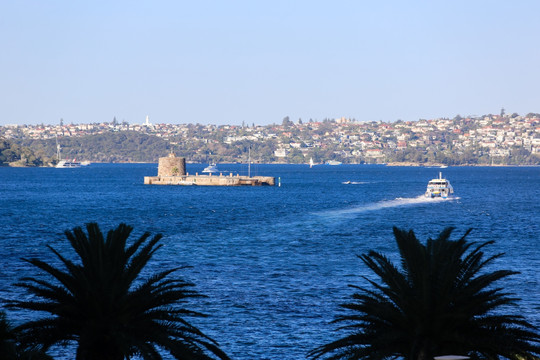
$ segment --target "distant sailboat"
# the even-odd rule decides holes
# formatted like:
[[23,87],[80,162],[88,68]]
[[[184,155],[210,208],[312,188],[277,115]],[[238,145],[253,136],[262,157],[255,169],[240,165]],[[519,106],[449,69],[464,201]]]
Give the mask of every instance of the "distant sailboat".
[[310,168],[312,168],[314,164],[313,158],[311,157],[309,162]]

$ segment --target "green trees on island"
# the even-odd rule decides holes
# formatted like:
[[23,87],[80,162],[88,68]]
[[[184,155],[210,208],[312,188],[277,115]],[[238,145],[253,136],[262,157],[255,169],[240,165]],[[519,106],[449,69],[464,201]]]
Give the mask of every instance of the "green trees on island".
[[386,256],[374,250],[359,256],[362,261],[375,274],[378,281],[366,276],[367,287],[351,286],[358,291],[353,296],[353,301],[341,305],[348,313],[336,318],[335,323],[343,324],[341,329],[348,331],[346,336],[315,349],[309,355],[314,359],[392,359],[429,360],[437,356],[453,354],[465,355],[475,359],[496,359],[505,358],[514,360],[537,359],[540,354],[540,336],[534,327],[520,315],[507,313],[508,307],[515,304],[517,299],[496,284],[500,280],[517,273],[509,270],[487,270],[502,253],[485,258],[483,249],[493,241],[478,244],[468,242],[464,239],[470,231],[456,241],[450,240],[451,228],[447,228],[435,239],[429,239],[426,245],[420,243],[413,232],[393,228],[399,251],[401,269]]
[[86,225],[86,234],[80,226],[64,233],[80,261],[74,262],[49,246],[50,251],[63,263],[63,269],[55,267],[44,261],[34,258],[25,260],[50,277],[52,281],[45,280],[41,277],[26,277],[17,284],[34,296],[27,300],[12,300],[10,307],[48,313],[50,317],[41,317],[18,326],[19,342],[45,351],[53,345],[76,343],[76,360],[89,360],[126,359],[136,355],[146,359],[161,359],[159,350],[165,350],[178,359],[228,359],[227,355],[219,349],[217,343],[188,322],[185,318],[205,315],[183,308],[185,302],[202,296],[192,289],[194,285],[177,277],[170,277],[181,268],[166,269],[145,279],[140,278],[141,272],[153,255],[162,246],[158,243],[162,235],[157,235],[149,239],[150,234],[146,233],[130,245],[126,243],[133,228],[123,224],[112,230],[104,237],[96,223]]
[[0,139],[0,166],[9,166],[7,165],[16,166],[41,166],[48,161],[48,158],[36,153],[36,152],[27,147],[19,145],[13,142],[4,139]]
[[[49,246],[50,250],[63,266],[59,268],[37,258],[23,259],[41,271],[38,277],[24,277],[16,285],[26,290],[32,297],[10,300],[8,308],[24,311],[31,310],[43,315],[13,328],[0,311],[0,358],[8,360],[35,359],[52,359],[46,352],[52,346],[76,346],[76,360],[147,358],[161,360],[161,352],[166,351],[176,359],[229,359],[217,343],[187,321],[187,317],[205,316],[185,308],[186,303],[203,296],[192,289],[194,285],[174,275],[182,268],[165,269],[146,278],[141,278],[141,273],[159,247],[160,234],[153,237],[146,233],[132,243],[127,243],[133,227],[123,224],[103,235],[96,223],[86,224],[86,232],[80,227],[64,232],[76,256],[66,256]],[[457,240],[449,240],[453,228],[448,228],[422,245],[413,232],[393,228],[401,266],[397,266],[384,254],[374,251],[358,256],[373,274],[365,277],[367,286],[351,286],[356,290],[351,301],[341,305],[346,313],[335,318],[345,336],[315,349],[307,355],[312,359],[368,359],[379,360],[394,359],[429,360],[441,355],[457,354],[479,359],[537,360],[540,353],[540,333],[520,315],[509,312],[519,299],[504,291],[499,281],[518,273],[510,270],[494,270],[493,263],[503,255],[485,256],[484,251],[492,242],[477,243],[465,241],[470,230]]]

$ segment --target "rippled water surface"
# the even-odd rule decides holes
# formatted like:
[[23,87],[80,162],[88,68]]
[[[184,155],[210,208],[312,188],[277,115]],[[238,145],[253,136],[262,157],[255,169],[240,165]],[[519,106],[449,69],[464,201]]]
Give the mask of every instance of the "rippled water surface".
[[[49,244],[64,253],[70,253],[63,231],[90,222],[99,222],[103,232],[123,222],[134,226],[135,237],[145,231],[164,234],[163,246],[150,264],[148,271],[181,265],[191,265],[181,275],[196,284],[199,291],[209,297],[190,306],[211,316],[191,321],[217,341],[233,359],[301,359],[311,349],[336,338],[335,326],[329,323],[339,312],[338,304],[349,300],[352,290],[347,284],[362,285],[366,269],[356,256],[372,249],[380,251],[395,259],[396,250],[391,226],[413,229],[421,240],[436,236],[446,226],[455,226],[454,239],[470,228],[475,228],[468,238],[475,241],[495,240],[495,244],[487,249],[489,253],[506,252],[496,266],[522,272],[503,284],[522,298],[520,311],[535,325],[540,326],[540,211],[540,167],[481,168],[477,167],[452,167],[442,170],[455,187],[456,197],[448,200],[429,200],[422,197],[428,180],[438,175],[438,168],[371,166],[367,165],[316,166],[311,169],[304,165],[252,165],[252,173],[280,177],[281,187],[243,187],[153,186],[143,185],[143,177],[157,174],[157,164],[94,164],[79,169],[38,169],[0,168],[0,301],[24,295],[13,284],[19,277],[36,273],[21,258],[34,256],[54,262],[45,245]],[[244,173],[248,170],[242,165],[218,164],[222,170]],[[204,166],[188,164],[188,172],[201,171]]]

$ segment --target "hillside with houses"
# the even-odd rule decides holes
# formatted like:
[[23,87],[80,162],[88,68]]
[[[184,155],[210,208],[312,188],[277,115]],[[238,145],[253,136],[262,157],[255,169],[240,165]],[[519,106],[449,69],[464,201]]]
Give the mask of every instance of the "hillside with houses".
[[301,121],[293,121],[286,117],[278,124],[262,126],[253,124],[249,125],[153,124],[148,119],[142,124],[120,123],[116,121],[86,124],[30,125],[8,125],[0,127],[0,137],[27,148],[53,159],[59,142],[65,156],[97,162],[157,162],[158,157],[172,151],[192,162],[245,162],[250,151],[252,161],[263,163],[308,163],[312,158],[315,163],[324,163],[331,160],[354,164],[365,163],[375,163],[421,165],[434,164],[457,165],[540,165],[540,114],[530,113],[525,115],[505,114],[503,109],[499,115],[490,114],[481,116],[442,118],[428,120],[385,122],[380,121],[362,122],[347,118]]

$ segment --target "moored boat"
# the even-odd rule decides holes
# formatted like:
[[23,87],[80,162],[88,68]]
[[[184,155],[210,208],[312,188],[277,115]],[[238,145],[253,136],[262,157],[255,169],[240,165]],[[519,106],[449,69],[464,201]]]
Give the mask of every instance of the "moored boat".
[[202,173],[215,173],[219,172],[219,171],[216,164],[211,163],[211,164],[203,169]]
[[446,198],[454,193],[453,187],[448,180],[442,177],[442,173],[439,171],[439,178],[436,178],[429,181],[427,187],[425,194],[426,197],[434,198],[437,197]]
[[330,160],[326,162],[327,165],[338,166],[336,165],[341,165],[342,163],[342,162],[335,160]]

